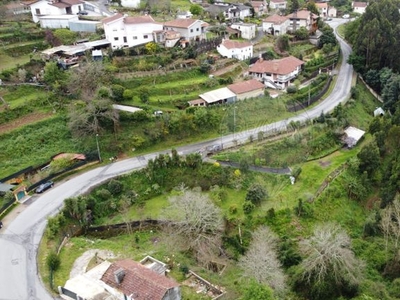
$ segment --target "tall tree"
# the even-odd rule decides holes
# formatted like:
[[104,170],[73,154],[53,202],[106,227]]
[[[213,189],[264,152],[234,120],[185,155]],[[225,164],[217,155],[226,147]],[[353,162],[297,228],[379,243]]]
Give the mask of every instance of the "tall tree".
[[285,288],[285,276],[281,268],[281,264],[277,256],[278,238],[268,227],[264,226],[258,228],[253,234],[249,248],[244,256],[239,260],[239,265],[244,271],[244,275],[255,280],[261,284],[266,284],[279,293],[283,292]]

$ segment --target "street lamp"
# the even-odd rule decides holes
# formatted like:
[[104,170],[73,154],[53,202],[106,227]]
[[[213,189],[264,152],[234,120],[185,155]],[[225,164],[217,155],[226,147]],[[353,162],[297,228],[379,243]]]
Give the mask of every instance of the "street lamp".
[[96,139],[97,149],[99,162],[103,161],[101,159],[100,149],[98,139],[98,134],[96,134]]

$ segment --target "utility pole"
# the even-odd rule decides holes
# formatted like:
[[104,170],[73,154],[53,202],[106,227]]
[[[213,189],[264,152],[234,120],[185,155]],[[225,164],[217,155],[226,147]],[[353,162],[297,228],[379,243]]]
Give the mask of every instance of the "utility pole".
[[236,126],[236,108],[238,107],[234,106],[234,121],[233,136],[235,140]]
[[101,157],[99,144],[98,139],[98,134],[96,134],[96,139],[97,149],[99,162],[103,161],[102,160]]

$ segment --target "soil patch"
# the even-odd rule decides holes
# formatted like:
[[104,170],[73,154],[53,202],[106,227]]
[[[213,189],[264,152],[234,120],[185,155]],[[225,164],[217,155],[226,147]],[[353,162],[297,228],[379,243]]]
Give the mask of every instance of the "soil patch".
[[330,166],[331,162],[332,161],[319,161],[319,163],[321,167],[325,167]]
[[0,134],[4,134],[12,131],[20,127],[37,122],[43,120],[52,116],[52,113],[47,113],[35,112],[37,113],[32,113],[14,120],[10,122],[3,124],[0,125]]

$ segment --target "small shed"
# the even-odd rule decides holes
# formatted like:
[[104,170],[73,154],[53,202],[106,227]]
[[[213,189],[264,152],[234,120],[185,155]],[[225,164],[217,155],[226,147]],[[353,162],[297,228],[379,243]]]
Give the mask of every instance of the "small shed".
[[374,111],[374,117],[381,116],[382,116],[386,113],[385,112],[382,108],[383,107],[377,107]]
[[207,104],[207,105],[222,104],[231,103],[236,101],[236,94],[226,87],[218,89],[199,95],[200,98],[204,100]]
[[1,183],[0,181],[0,195],[3,195],[8,192],[13,190],[16,186],[15,185],[11,185],[6,183]]
[[350,126],[344,130],[345,135],[343,139],[343,141],[348,148],[353,148],[365,134],[365,130],[364,132],[363,130]]

